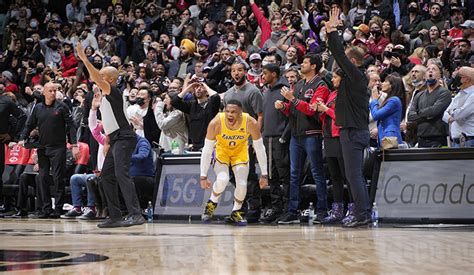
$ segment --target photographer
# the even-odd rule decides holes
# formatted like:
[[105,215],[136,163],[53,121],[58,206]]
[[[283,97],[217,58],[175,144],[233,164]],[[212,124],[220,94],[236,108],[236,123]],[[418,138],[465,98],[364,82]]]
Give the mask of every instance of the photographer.
[[[202,78],[193,78],[188,82],[188,86],[184,87],[179,94],[172,96],[171,101],[171,105],[175,108],[189,115],[190,119],[189,126],[189,136],[194,150],[198,150],[203,147],[206,134],[207,127],[210,121],[215,117],[219,110],[220,104],[220,98],[216,91],[212,90],[204,81]],[[184,97],[190,92],[194,97],[194,99],[189,101],[184,101]]]
[[391,52],[384,52],[385,57],[389,58],[390,62],[389,65],[380,75],[381,79],[385,79],[386,76],[393,73],[397,73],[401,76],[408,74],[414,64],[411,64],[409,60],[407,59],[404,46],[400,45],[395,45]]

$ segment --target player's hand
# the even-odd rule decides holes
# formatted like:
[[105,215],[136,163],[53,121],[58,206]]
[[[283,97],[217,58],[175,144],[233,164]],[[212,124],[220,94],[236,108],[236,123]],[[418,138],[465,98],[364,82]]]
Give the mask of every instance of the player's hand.
[[201,177],[200,180],[200,184],[202,189],[207,189],[211,188],[212,184],[208,179],[207,177]]
[[261,189],[262,189],[268,186],[268,177],[267,175],[263,176],[263,174],[260,178],[259,182],[260,188]]

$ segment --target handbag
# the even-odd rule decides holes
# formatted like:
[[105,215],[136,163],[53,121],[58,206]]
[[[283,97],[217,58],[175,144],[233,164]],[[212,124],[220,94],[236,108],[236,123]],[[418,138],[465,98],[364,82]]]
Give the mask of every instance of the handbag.
[[387,136],[389,137],[384,137],[381,142],[381,148],[382,150],[397,149],[399,144],[398,145],[398,141],[397,137],[391,136]]

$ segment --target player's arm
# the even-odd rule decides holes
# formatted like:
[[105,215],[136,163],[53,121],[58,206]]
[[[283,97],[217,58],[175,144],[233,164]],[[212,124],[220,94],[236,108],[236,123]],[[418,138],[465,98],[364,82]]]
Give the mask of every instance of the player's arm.
[[216,141],[216,136],[220,130],[219,131],[220,122],[218,114],[209,124],[206,136],[202,150],[200,162],[200,180],[202,188],[211,188],[211,183],[207,178],[207,174],[210,166],[212,154]]
[[80,42],[79,41],[76,45],[77,54],[79,58],[83,63],[87,69],[89,73],[91,79],[100,89],[104,95],[109,95],[110,93],[110,84],[103,80],[99,72],[93,65],[89,60],[87,56],[86,56],[82,46]]
[[253,141],[253,145],[261,171],[260,186],[261,189],[268,185],[267,158],[262,136],[261,135],[258,123],[253,117],[249,117],[248,124],[248,129]]

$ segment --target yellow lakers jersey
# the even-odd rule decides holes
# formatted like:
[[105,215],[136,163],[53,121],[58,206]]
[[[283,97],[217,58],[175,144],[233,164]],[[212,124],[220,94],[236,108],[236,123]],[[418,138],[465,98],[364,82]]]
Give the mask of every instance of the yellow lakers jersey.
[[248,139],[250,135],[248,132],[247,127],[248,119],[249,115],[247,113],[243,113],[242,122],[239,128],[232,130],[227,127],[225,121],[225,113],[221,113],[219,114],[221,125],[221,132],[217,135],[216,140],[217,140],[216,147],[216,160],[220,163],[233,166],[243,164],[247,164],[249,160],[248,153]]

